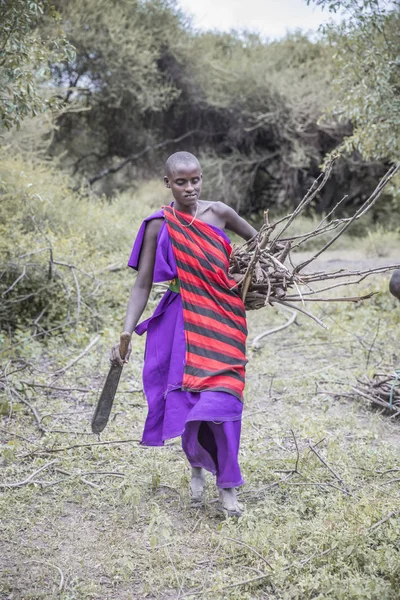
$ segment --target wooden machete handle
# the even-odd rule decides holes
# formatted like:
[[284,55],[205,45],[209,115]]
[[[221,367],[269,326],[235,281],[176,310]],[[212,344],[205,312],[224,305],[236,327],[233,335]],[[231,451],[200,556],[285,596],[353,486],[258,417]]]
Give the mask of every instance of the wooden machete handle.
[[119,351],[120,353],[121,359],[124,360],[128,352],[129,346],[131,339],[131,335],[130,333],[125,331],[121,334],[120,339]]

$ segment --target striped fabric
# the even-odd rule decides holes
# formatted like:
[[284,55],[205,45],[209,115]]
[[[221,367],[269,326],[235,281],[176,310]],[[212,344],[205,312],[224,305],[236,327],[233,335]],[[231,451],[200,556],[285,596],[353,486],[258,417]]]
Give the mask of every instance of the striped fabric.
[[235,281],[228,276],[229,258],[231,250],[230,244],[211,227],[198,219],[189,227],[184,227],[191,221],[192,217],[177,211],[175,216],[171,207],[164,207],[164,214],[176,262],[182,300],[186,346],[186,356],[182,389],[196,392],[208,390],[229,392],[243,401],[246,359],[245,348],[247,329],[244,305],[235,287]]

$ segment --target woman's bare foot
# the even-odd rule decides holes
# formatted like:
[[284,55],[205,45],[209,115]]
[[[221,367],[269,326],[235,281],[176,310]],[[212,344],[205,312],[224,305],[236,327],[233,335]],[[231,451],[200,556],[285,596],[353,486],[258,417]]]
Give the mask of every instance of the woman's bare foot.
[[192,467],[192,474],[190,483],[191,503],[192,506],[197,506],[202,505],[203,501],[205,482],[205,477],[204,470],[199,467]]
[[219,508],[229,516],[234,517],[238,517],[242,515],[243,511],[243,506],[238,502],[236,488],[219,488],[219,500],[220,504]]

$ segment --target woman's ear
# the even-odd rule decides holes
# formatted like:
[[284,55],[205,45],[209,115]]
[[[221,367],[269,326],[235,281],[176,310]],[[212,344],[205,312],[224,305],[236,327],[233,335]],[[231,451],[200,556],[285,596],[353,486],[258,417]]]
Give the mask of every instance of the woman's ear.
[[166,187],[169,188],[171,187],[169,182],[168,177],[165,176],[164,178],[164,182]]

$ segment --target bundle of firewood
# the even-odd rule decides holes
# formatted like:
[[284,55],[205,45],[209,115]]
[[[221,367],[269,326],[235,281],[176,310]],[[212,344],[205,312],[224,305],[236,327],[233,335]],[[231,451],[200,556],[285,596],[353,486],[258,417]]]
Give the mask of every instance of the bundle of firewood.
[[[267,305],[280,304],[303,313],[322,324],[320,320],[305,309],[306,302],[315,301],[349,301],[356,302],[371,297],[372,293],[362,296],[348,297],[326,296],[325,292],[335,288],[357,283],[374,273],[383,272],[400,267],[395,265],[362,271],[349,271],[342,269],[335,271],[304,272],[305,268],[330,247],[349,227],[355,221],[362,217],[376,202],[386,185],[399,169],[400,165],[393,166],[379,183],[371,195],[351,217],[339,219],[333,217],[334,212],[346,198],[341,199],[313,230],[305,234],[290,237],[287,232],[293,222],[310,204],[326,183],[332,170],[332,163],[329,163],[326,169],[313,184],[294,212],[274,223],[269,223],[268,210],[264,214],[264,223],[257,235],[239,247],[234,247],[231,257],[230,272],[239,283],[239,288],[247,310],[255,310]],[[311,239],[328,233],[332,231],[332,237],[310,258],[296,265],[295,251]],[[324,287],[321,282],[333,282]]]
[[400,414],[400,370],[390,373],[378,373],[374,375],[372,379],[366,378],[363,380],[358,380],[358,385],[353,387],[352,390],[358,398],[364,399],[395,414]]

